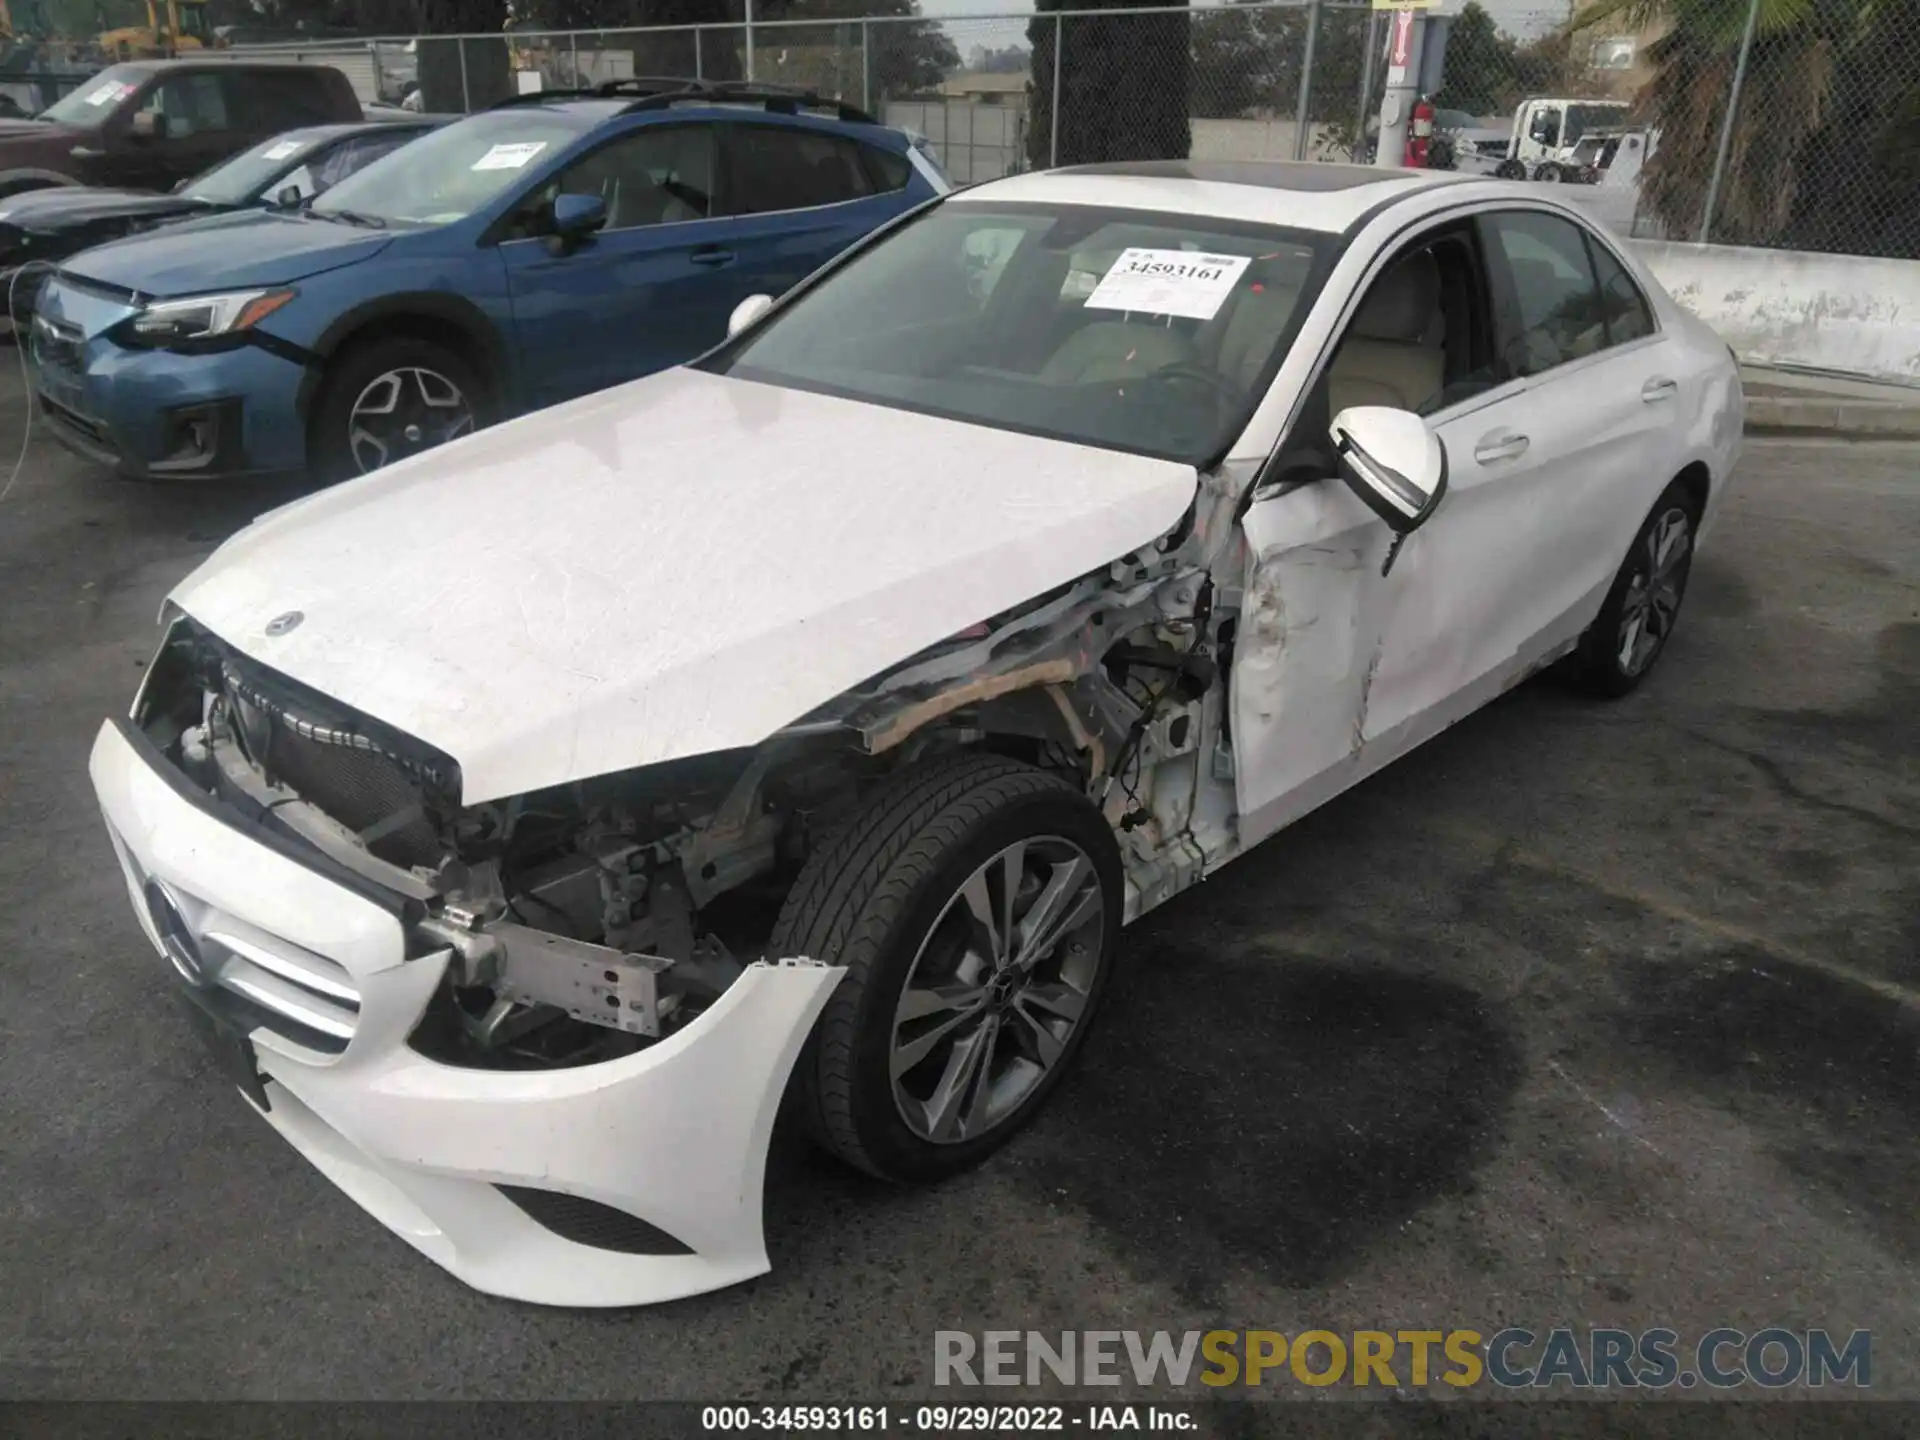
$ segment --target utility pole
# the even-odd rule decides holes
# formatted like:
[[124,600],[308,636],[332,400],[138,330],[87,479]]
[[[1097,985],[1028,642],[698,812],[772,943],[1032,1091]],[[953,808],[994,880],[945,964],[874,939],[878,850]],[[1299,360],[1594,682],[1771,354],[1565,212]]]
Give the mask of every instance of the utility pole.
[[1389,33],[1386,84],[1380,112],[1380,123],[1375,162],[1377,166],[1397,168],[1404,164],[1406,133],[1413,106],[1417,99],[1425,25],[1423,16],[1411,8],[1392,11],[1392,22]]

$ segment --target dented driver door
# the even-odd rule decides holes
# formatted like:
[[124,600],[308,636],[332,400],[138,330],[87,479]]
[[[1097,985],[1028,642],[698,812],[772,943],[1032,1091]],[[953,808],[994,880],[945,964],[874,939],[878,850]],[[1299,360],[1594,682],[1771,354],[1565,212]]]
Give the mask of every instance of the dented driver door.
[[1328,478],[1255,499],[1241,522],[1246,548],[1246,582],[1228,684],[1241,842],[1250,846],[1338,793],[1359,778],[1372,657],[1377,656],[1382,632],[1381,566],[1389,536],[1385,526],[1336,479]]

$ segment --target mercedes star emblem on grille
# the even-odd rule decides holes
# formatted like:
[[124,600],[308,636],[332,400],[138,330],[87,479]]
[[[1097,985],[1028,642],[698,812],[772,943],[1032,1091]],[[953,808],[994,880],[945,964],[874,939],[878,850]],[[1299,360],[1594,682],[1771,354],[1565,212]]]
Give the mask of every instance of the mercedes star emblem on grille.
[[149,879],[143,889],[149,913],[167,956],[184,979],[195,985],[206,984],[207,977],[198,942],[177,902],[167,887],[157,879]]
[[293,610],[278,615],[267,623],[264,632],[268,637],[277,637],[288,633],[299,626],[304,618],[303,611]]

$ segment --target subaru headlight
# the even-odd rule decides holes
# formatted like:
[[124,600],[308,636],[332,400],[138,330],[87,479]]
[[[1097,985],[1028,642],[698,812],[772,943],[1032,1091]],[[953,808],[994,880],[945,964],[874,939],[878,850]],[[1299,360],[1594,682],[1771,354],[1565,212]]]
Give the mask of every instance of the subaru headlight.
[[297,293],[291,289],[243,291],[152,302],[115,328],[115,337],[124,343],[140,347],[167,348],[191,342],[211,340],[244,332],[287,304]]

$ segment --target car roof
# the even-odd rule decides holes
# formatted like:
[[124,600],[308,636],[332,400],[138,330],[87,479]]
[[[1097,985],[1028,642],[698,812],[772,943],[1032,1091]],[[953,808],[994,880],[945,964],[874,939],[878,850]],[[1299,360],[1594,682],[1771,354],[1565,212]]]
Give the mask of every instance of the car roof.
[[300,127],[281,132],[270,138],[280,142],[295,142],[303,145],[320,143],[344,137],[367,133],[404,133],[411,130],[434,128],[445,121],[428,117],[424,122],[367,120]]
[[1339,233],[1383,202],[1477,178],[1448,172],[1315,162],[1163,160],[1086,165],[1024,174],[979,184],[953,196],[955,202],[1039,202],[1180,213]]
[[335,69],[335,74],[345,75],[334,67],[297,61],[268,59],[208,60],[188,59],[146,59],[111,62],[108,68],[131,70],[152,74],[197,70],[224,71],[238,68],[250,71],[269,70],[306,73],[316,70]]

